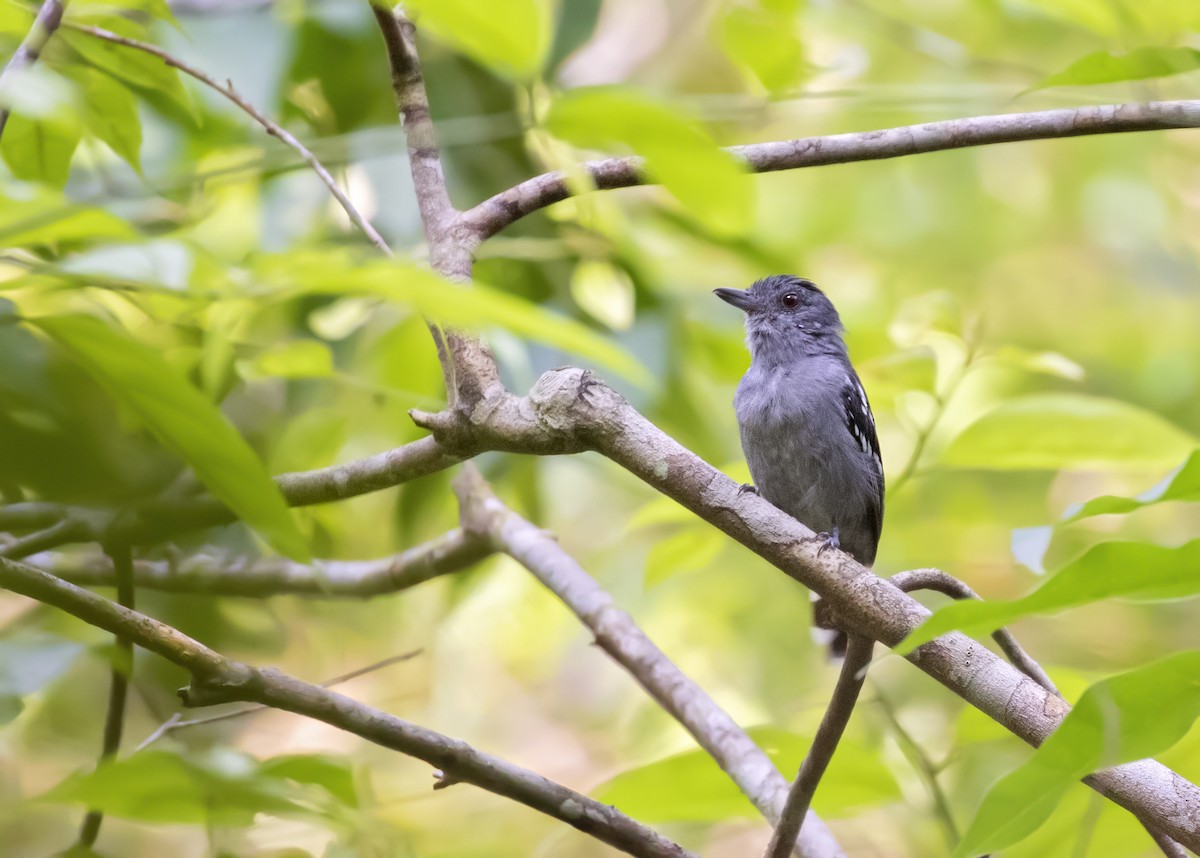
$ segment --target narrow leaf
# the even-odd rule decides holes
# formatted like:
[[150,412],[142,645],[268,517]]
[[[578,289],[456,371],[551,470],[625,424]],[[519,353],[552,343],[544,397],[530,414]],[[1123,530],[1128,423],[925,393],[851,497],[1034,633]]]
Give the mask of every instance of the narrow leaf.
[[1141,47],[1124,54],[1098,52],[1087,55],[1060,72],[1049,76],[1033,88],[1038,89],[1061,86],[1092,85],[1172,76],[1200,69],[1200,50],[1184,47]]
[[1169,548],[1138,542],[1107,542],[1096,545],[1065,566],[1034,591],[1016,600],[966,600],[950,603],[937,610],[895,649],[900,654],[907,654],[920,645],[955,629],[971,635],[989,633],[1018,619],[1032,615],[1051,613],[1109,598],[1126,598],[1152,601],[1189,598],[1200,594],[1200,576],[1195,574],[1200,565],[1200,539],[1178,547]]
[[1065,512],[1060,524],[1066,524],[1097,515],[1125,513],[1131,512],[1146,506],[1169,501],[1200,501],[1200,448],[1192,453],[1185,463],[1157,485],[1136,497],[1102,496],[1070,508]]
[[90,316],[62,315],[28,320],[56,341],[167,446],[192,466],[200,480],[241,519],[261,534],[277,550],[295,559],[307,559],[308,548],[279,492],[259,458],[217,407],[160,357],[160,353]]

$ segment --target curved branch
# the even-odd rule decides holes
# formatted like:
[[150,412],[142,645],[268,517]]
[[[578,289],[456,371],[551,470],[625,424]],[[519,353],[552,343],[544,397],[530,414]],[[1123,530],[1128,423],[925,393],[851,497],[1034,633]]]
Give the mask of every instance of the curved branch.
[[[527,569],[580,619],[595,637],[595,643],[631,675],[664,710],[680,723],[696,740],[772,825],[780,819],[789,785],[770,760],[729,715],[670,660],[552,536],[501,504],[474,468],[467,466],[455,481],[464,527],[492,539],[497,546]],[[845,855],[826,825],[810,812],[798,852],[806,858]]]
[[56,607],[163,657],[193,674],[192,685],[180,692],[186,706],[202,706],[238,701],[259,703],[316,719],[390,749],[421,759],[443,771],[442,782],[467,782],[519,802],[562,821],[622,851],[647,858],[689,858],[690,852],[610,807],[527,770],[477,750],[463,742],[429,730],[329,690],[270,669],[258,669],[231,660],[153,618],[121,606],[42,571],[0,558],[0,586]]
[[[1200,126],[1200,100],[1173,101],[1093,106],[1022,113],[972,117],[877,130],[729,147],[728,151],[743,161],[750,173],[761,173],[852,162],[893,158],[909,155],[1009,142],[1195,127]],[[462,222],[476,245],[529,214],[571,196],[566,176],[557,171],[531,178],[484,201],[462,214]],[[638,158],[614,158],[582,164],[598,191],[652,183]]]
[[203,71],[183,61],[155,45],[117,34],[99,27],[69,22],[65,26],[96,38],[155,56],[168,66],[178,69],[219,93],[246,113],[272,136],[296,151],[325,185],[351,221],[368,239],[374,246],[387,255],[392,255],[392,251],[383,238],[357,209],[329,172],[309,149],[292,134],[262,113],[235,90],[231,82],[221,83]]
[[[389,557],[366,561],[322,561],[307,565],[276,556],[251,560],[199,554],[175,560],[139,560],[134,563],[135,585],[153,590],[250,597],[296,594],[337,598],[366,598],[407,589],[441,575],[459,571],[493,553],[487,542],[457,528],[434,540]],[[102,554],[75,555],[46,552],[28,557],[26,562],[73,583],[91,586],[113,586],[117,582],[111,562]]]

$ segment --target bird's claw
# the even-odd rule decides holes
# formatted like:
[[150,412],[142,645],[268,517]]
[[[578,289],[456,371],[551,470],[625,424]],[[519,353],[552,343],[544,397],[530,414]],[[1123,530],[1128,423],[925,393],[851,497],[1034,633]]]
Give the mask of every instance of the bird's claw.
[[745,483],[740,485],[738,492],[739,496],[749,493],[749,494],[760,495],[760,493],[756,486],[751,483]]
[[840,549],[839,531],[836,527],[830,532],[821,532],[816,534],[812,539],[820,544],[817,552],[818,556],[831,549]]

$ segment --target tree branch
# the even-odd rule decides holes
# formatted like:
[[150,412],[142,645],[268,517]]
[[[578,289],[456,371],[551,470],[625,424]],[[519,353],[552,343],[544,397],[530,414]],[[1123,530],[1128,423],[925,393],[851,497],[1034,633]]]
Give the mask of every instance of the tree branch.
[[[441,575],[460,571],[489,555],[493,550],[486,541],[456,528],[434,540],[389,557],[366,561],[327,560],[305,565],[281,557],[229,558],[200,554],[174,560],[134,561],[134,579],[138,587],[171,592],[184,592],[261,598],[285,593],[338,598],[366,598],[407,589]],[[27,562],[72,583],[90,586],[112,586],[117,582],[112,563],[102,554],[66,554],[46,552],[28,557]]]
[[[974,117],[870,131],[730,147],[727,151],[739,158],[752,174],[853,162],[894,158],[908,155],[1009,142],[1195,127],[1200,126],[1200,99],[1159,102],[1092,106],[1013,114]],[[571,193],[565,174],[555,171],[531,178],[484,201],[463,214],[463,225],[470,233],[474,246],[533,212],[570,197]],[[614,158],[583,163],[597,191],[651,183],[639,158]]]
[[[2,92],[6,83],[11,83],[11,73],[30,67],[35,63],[51,37],[61,24],[65,6],[65,0],[45,0],[41,7],[29,31],[0,75],[0,92]],[[0,135],[2,135],[10,115],[8,107],[0,106]]]
[[[819,551],[811,530],[756,495],[740,491],[740,486],[658,429],[615,392],[585,370],[567,368],[544,373],[526,398],[501,392],[476,407],[469,415],[458,411],[429,414],[413,412],[414,421],[430,430],[446,450],[469,456],[486,449],[541,454],[592,450],[602,454],[738,541],[828,601],[837,625],[850,633],[875,639],[891,647],[900,642],[929,615],[929,611],[886,579],[881,579],[842,551]],[[980,644],[957,632],[924,645],[907,657],[915,665],[1030,744],[1039,745],[1062,721],[1070,707]],[[1089,775],[1085,782],[1193,850],[1200,849],[1200,789],[1155,761],[1145,760]]]
[[373,245],[386,255],[393,255],[391,248],[365,217],[355,207],[333,177],[312,152],[292,134],[269,118],[250,103],[235,90],[231,82],[221,83],[203,71],[187,63],[155,45],[123,36],[98,27],[68,22],[65,26],[99,39],[153,55],[169,66],[181,71],[211,88],[232,102],[265,129],[268,133],[298,153],[325,185],[351,221],[368,239]]
[[[739,725],[699,686],[686,676],[646,635],[578,563],[549,534],[501,504],[474,468],[468,464],[454,482],[464,528],[488,539],[523,566],[570,609],[593,634],[597,645],[623,667],[666,712],[679,721],[772,825],[778,820],[787,795],[787,782]],[[844,855],[828,828],[812,813],[798,852],[806,858]]]
[[785,805],[764,856],[768,858],[787,858],[799,836],[806,832],[803,827],[819,782],[832,759],[859,697],[873,653],[874,640],[853,635],[848,638],[847,648],[830,702],[788,795]]
[[462,742],[411,723],[339,694],[271,669],[259,669],[230,660],[167,625],[28,566],[0,558],[0,586],[58,608],[162,656],[192,674],[192,684],[180,693],[186,706],[203,706],[236,701],[254,702],[314,718],[388,748],[423,760],[444,772],[447,780],[472,784],[510,798],[564,822],[626,853],[649,858],[684,858],[691,855],[676,844],[611,808],[532,772],[479,751]]

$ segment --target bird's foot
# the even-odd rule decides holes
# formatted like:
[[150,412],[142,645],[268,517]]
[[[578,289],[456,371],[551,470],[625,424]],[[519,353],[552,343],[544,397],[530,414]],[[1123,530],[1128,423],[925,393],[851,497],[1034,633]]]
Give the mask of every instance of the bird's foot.
[[756,495],[760,495],[759,490],[751,483],[745,483],[740,485],[738,492],[739,496],[747,493]]
[[822,532],[815,534],[812,540],[819,543],[818,552],[818,556],[831,549],[840,549],[839,529],[835,526],[831,532]]

